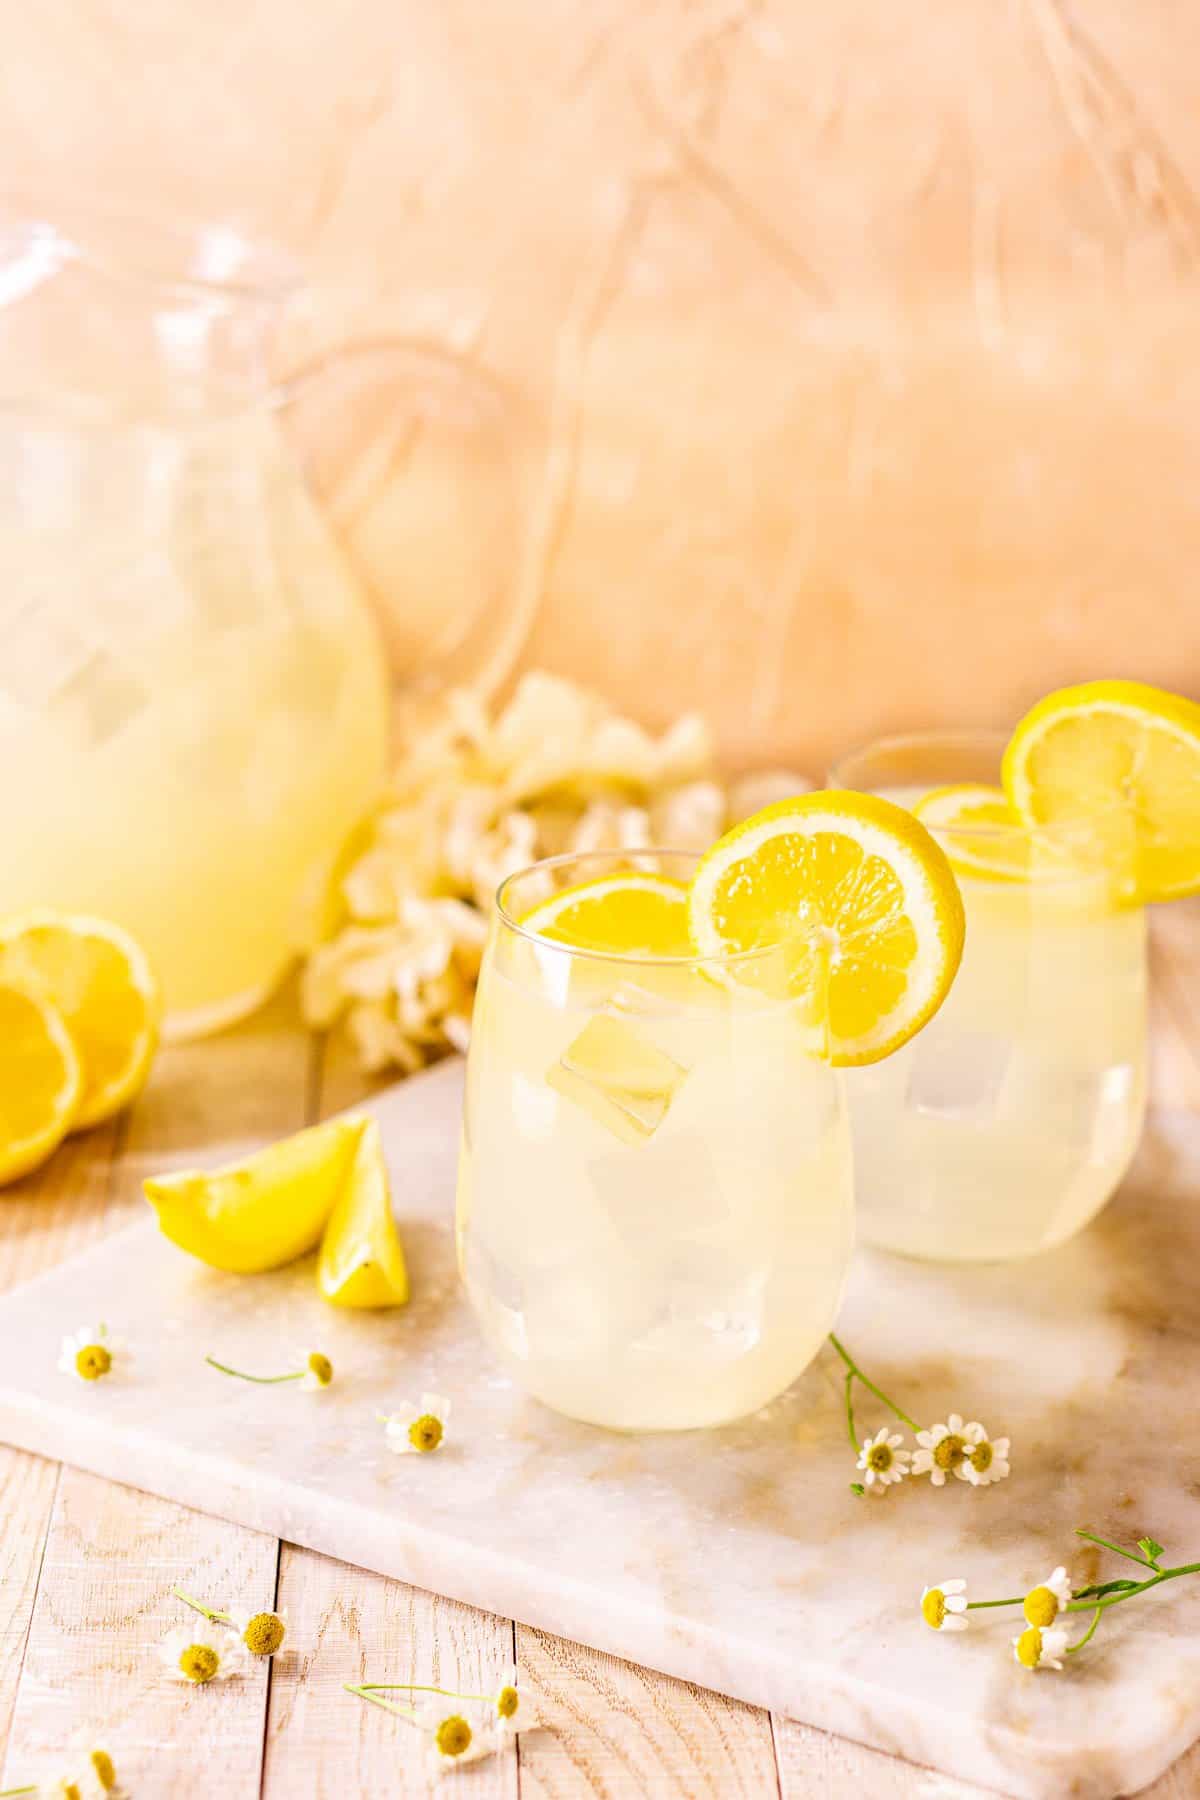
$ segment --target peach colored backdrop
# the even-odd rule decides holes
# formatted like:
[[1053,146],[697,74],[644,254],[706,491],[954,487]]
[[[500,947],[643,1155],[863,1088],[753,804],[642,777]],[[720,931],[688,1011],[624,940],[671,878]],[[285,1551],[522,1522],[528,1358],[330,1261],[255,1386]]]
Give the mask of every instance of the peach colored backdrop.
[[450,663],[461,609],[522,607],[522,657],[592,679],[653,722],[695,703],[710,711],[731,760],[791,756],[811,765],[875,729],[969,719],[1002,723],[1049,684],[1112,671],[1200,689],[1200,12],[1179,0],[934,0],[813,3],[809,0],[289,0],[4,0],[0,122],[6,193],[50,212],[64,196],[249,227],[299,251],[313,286],[303,328],[312,347],[399,338],[429,350],[436,431],[398,436],[385,483],[362,500],[351,444],[343,502],[391,619],[396,665],[409,673],[432,636]]

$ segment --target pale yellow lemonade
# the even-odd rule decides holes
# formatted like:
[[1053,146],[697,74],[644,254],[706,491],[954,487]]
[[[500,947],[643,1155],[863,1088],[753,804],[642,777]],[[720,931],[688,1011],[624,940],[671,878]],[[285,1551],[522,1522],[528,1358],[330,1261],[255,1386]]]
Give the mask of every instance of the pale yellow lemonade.
[[170,1024],[181,1030],[210,1029],[246,1010],[272,986],[308,928],[330,861],[384,778],[388,703],[381,652],[362,598],[269,415],[246,413],[184,431],[144,424],[125,439],[84,419],[40,444],[34,427],[21,442],[27,486],[38,476],[40,449],[74,458],[78,487],[60,518],[47,488],[47,517],[36,530],[40,489],[25,497],[31,510],[0,542],[0,620],[7,649],[0,680],[0,758],[12,777],[0,783],[0,915],[51,904],[112,919],[136,936],[162,979]]
[[[1053,853],[1033,858],[1024,880],[970,873],[971,842],[930,825],[953,865],[967,914],[965,949],[955,983],[939,1013],[921,1034],[881,1063],[848,1071],[860,1233],[865,1242],[921,1257],[967,1261],[1023,1257],[1060,1243],[1084,1226],[1108,1200],[1129,1166],[1141,1132],[1146,1096],[1146,927],[1142,908],[1118,903],[1107,871],[1075,866]],[[909,808],[919,808],[927,786],[877,787],[876,791]]]
[[701,964],[587,954],[523,935],[496,918],[475,1007],[458,1195],[460,1265],[486,1341],[526,1390],[558,1411],[621,1430],[715,1425],[761,1407],[788,1386],[812,1358],[835,1319],[853,1240],[851,1152],[841,1076],[817,1057],[795,1004],[713,978]]

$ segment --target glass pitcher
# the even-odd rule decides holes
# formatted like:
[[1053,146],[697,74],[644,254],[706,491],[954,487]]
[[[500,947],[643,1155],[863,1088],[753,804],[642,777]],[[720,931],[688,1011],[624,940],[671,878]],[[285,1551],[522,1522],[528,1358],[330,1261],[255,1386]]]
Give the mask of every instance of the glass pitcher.
[[[319,503],[322,465],[344,448],[351,417],[360,421],[342,511],[371,511],[370,487],[412,419],[388,394],[414,384],[413,351],[381,349],[324,358],[302,377],[274,384],[270,373],[295,269],[222,229],[186,236],[109,224],[93,237],[41,224],[0,227],[0,916],[44,905],[102,915],[132,930],[161,974],[172,1035],[214,1030],[250,1010],[269,992],[314,926],[333,860],[385,777],[390,703],[385,654],[360,573],[345,553],[334,510]],[[464,635],[459,615],[450,620],[448,661]]]

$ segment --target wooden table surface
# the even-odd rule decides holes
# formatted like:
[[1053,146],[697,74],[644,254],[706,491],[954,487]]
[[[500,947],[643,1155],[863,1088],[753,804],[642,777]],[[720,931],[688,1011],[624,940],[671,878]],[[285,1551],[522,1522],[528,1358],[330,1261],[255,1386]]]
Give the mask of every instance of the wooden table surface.
[[[434,1786],[419,1733],[342,1692],[344,1681],[412,1678],[477,1692],[512,1658],[555,1723],[455,1777],[478,1797],[715,1796],[969,1800],[981,1790],[532,1629],[22,1452],[0,1446],[0,1788],[50,1775],[56,1750],[78,1732],[108,1745],[135,1800],[232,1800],[425,1795]],[[305,1035],[286,996],[240,1029],[219,1039],[163,1052],[148,1090],[127,1116],[70,1142],[45,1168],[0,1199],[0,1290],[21,1282],[137,1215],[146,1171],[294,1130],[361,1098],[365,1088],[336,1046]],[[155,1647],[182,1611],[169,1592],[177,1584],[220,1605],[242,1599],[289,1609],[290,1650],[239,1681],[195,1690],[162,1678]],[[1154,923],[1154,1098],[1200,1111],[1200,908],[1191,903],[1160,912]],[[1200,1791],[1200,1745],[1149,1790],[1155,1800],[1184,1800]]]

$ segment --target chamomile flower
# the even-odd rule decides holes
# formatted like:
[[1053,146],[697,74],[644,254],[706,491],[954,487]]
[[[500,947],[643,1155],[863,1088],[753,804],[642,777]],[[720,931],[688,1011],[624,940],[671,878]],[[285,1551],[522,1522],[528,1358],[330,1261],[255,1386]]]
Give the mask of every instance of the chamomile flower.
[[233,1629],[250,1655],[256,1657],[271,1657],[282,1649],[287,1633],[288,1612],[285,1608],[278,1611],[262,1611],[251,1614],[241,1613],[232,1615]]
[[127,1358],[128,1352],[123,1340],[110,1334],[106,1325],[101,1323],[94,1326],[82,1326],[74,1333],[63,1337],[57,1366],[60,1372],[87,1382],[94,1382],[111,1374],[117,1360]]
[[1012,1640],[1014,1659],[1026,1670],[1032,1672],[1042,1668],[1059,1670],[1063,1669],[1062,1654],[1067,1649],[1068,1633],[1065,1628],[1058,1626],[1043,1627],[1030,1625]]
[[199,1685],[240,1675],[246,1671],[247,1650],[236,1632],[199,1619],[195,1624],[174,1628],[167,1633],[160,1646],[160,1656],[165,1669],[172,1678]]
[[987,1486],[1006,1477],[1010,1474],[1009,1454],[1010,1441],[1008,1437],[989,1438],[983,1425],[976,1420],[965,1425],[962,1434],[965,1444],[963,1459],[954,1470],[957,1476],[976,1486]]
[[333,1365],[325,1354],[316,1350],[309,1350],[304,1353],[305,1368],[301,1381],[301,1388],[306,1391],[320,1391],[330,1386],[334,1377]]
[[911,1453],[900,1448],[903,1442],[902,1433],[890,1432],[885,1424],[873,1437],[864,1438],[856,1468],[864,1473],[864,1486],[877,1494],[882,1494],[890,1484],[899,1484],[909,1472]]
[[511,1663],[502,1673],[495,1693],[490,1700],[495,1719],[495,1729],[503,1735],[510,1734],[535,1727],[538,1721],[529,1703],[524,1697],[519,1687],[517,1667]]
[[451,1713],[431,1719],[429,1761],[438,1774],[447,1769],[460,1767],[493,1754],[497,1747],[497,1740],[494,1733],[473,1727],[462,1713]]
[[941,1487],[950,1473],[960,1475],[968,1447],[962,1415],[953,1412],[948,1419],[916,1434],[918,1449],[913,1455],[911,1471],[913,1475],[928,1474],[933,1485]]
[[1043,1583],[1034,1587],[1025,1595],[1023,1605],[1024,1616],[1029,1625],[1045,1630],[1053,1624],[1058,1615],[1072,1599],[1072,1590],[1065,1568],[1059,1565]]
[[112,1796],[114,1800],[120,1800],[124,1792],[118,1779],[113,1757],[107,1749],[97,1744],[93,1735],[84,1729],[72,1733],[67,1746],[71,1760],[71,1768],[83,1771],[89,1778],[82,1788],[88,1795],[98,1789],[101,1794]]
[[965,1579],[944,1580],[936,1586],[926,1587],[922,1592],[920,1606],[922,1616],[926,1624],[938,1631],[963,1631],[969,1626],[965,1614],[967,1607],[966,1592],[967,1584]]
[[451,1406],[447,1397],[427,1392],[422,1395],[419,1407],[405,1401],[394,1413],[385,1416],[383,1420],[388,1448],[397,1454],[434,1452],[444,1443]]

